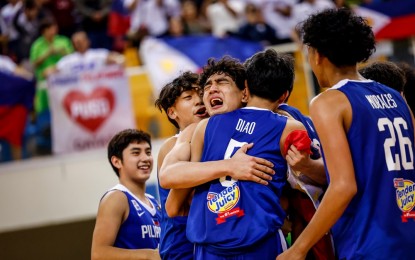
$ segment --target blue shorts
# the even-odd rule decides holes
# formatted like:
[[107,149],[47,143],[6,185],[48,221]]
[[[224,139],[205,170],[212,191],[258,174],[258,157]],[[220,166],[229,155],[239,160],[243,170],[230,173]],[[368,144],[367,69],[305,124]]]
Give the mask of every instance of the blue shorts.
[[202,245],[195,245],[195,252],[194,259],[197,260],[250,260],[254,259],[259,260],[275,260],[277,256],[283,252],[286,248],[286,244],[285,239],[281,232],[271,236],[268,238],[259,242],[255,247],[251,247],[244,252],[236,255],[235,254],[229,255],[226,254],[226,250],[223,251],[223,253],[214,253]]

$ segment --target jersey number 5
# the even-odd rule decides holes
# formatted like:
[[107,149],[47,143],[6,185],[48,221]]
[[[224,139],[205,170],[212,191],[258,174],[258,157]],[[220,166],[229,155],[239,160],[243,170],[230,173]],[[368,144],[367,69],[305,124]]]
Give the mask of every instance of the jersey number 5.
[[[236,140],[232,139],[231,139],[228,144],[224,157],[224,159],[230,159],[234,153],[236,149],[241,147],[245,144],[248,144],[245,142],[240,142]],[[231,187],[237,180],[234,179],[229,177],[230,176],[224,176],[223,178],[222,176],[219,180],[222,186],[227,187]]]
[[[410,138],[402,134],[402,129],[407,130],[408,128],[407,123],[402,117],[394,118],[393,122],[387,118],[380,118],[378,121],[378,129],[382,132],[388,130],[390,133],[390,137],[385,139],[384,146],[384,150],[387,167],[389,171],[397,171],[401,170],[401,166],[406,170],[410,170],[414,169],[413,154],[413,145]],[[397,138],[398,140],[400,153],[396,153],[392,154],[392,150],[396,145]],[[407,150],[409,153],[409,159],[407,154]],[[387,128],[386,130],[385,125]]]

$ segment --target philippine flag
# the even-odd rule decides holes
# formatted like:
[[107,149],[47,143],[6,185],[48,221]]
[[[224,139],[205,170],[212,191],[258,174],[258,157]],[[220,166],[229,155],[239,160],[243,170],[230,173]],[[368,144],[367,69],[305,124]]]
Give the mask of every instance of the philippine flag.
[[415,0],[390,0],[392,1],[379,2],[375,2],[371,4],[358,6],[354,9],[357,14],[367,19],[371,25],[377,39],[398,39],[410,37],[415,35]]
[[242,62],[257,52],[264,48],[260,43],[248,41],[232,37],[222,38],[218,38],[210,36],[186,36],[182,37],[147,38],[143,40],[140,46],[140,55],[144,63],[149,74],[150,79],[154,88],[154,93],[156,97],[163,86],[178,76],[185,71],[200,72],[201,68],[206,64],[208,59],[212,57],[218,59],[226,55],[238,59]]
[[22,144],[22,138],[28,114],[33,108],[33,102],[35,91],[35,81],[29,81],[20,77],[4,72],[0,72],[0,93],[1,91],[0,100],[0,139],[4,139],[12,145],[21,146]]

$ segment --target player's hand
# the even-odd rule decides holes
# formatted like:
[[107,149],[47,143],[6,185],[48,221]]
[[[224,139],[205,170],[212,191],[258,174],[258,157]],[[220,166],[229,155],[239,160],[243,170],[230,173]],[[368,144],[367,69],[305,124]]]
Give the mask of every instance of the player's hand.
[[311,160],[310,156],[307,152],[303,151],[299,151],[294,145],[291,145],[287,152],[286,159],[287,163],[289,164],[294,171],[302,172],[306,172],[310,165],[310,160]]
[[253,142],[242,146],[234,155],[229,161],[232,170],[230,176],[235,179],[240,180],[251,181],[259,183],[264,185],[268,185],[268,181],[272,180],[272,175],[276,174],[273,168],[274,164],[267,160],[260,158],[251,156],[246,154],[248,149],[252,148]]

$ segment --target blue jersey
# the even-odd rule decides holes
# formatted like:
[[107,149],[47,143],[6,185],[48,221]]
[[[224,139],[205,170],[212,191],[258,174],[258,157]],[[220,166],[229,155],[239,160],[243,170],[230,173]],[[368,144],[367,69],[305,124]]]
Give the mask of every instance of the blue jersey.
[[281,207],[279,201],[282,189],[286,181],[287,164],[281,153],[279,142],[287,121],[286,117],[274,113],[268,110],[248,107],[228,113],[214,116],[209,119],[205,132],[204,145],[201,161],[212,161],[230,158],[234,153],[238,149],[244,144],[253,142],[254,146],[247,151],[249,155],[265,158],[273,163],[276,174],[267,186],[253,182],[236,180],[229,177],[218,179],[196,187],[188,219],[187,237],[198,246],[203,246],[207,251],[220,255],[242,254],[248,250],[257,247],[264,240],[275,236],[282,225],[285,217],[285,212]]
[[346,95],[351,105],[353,118],[347,136],[352,156],[357,186],[357,193],[332,229],[333,238],[340,259],[414,259],[414,254],[413,250],[415,234],[415,200],[414,141],[414,127],[408,107],[401,95],[393,89],[372,81],[359,81],[343,80],[333,87]]
[[160,250],[159,248],[161,258],[167,260],[171,260],[175,259],[180,260],[193,259],[193,253],[194,245],[187,239],[186,234],[187,216],[180,216],[172,218],[168,217],[165,209],[165,205],[170,189],[165,189],[158,185],[159,189],[159,193],[161,204],[161,227],[160,246]]
[[146,196],[150,201],[154,207],[150,207],[146,204],[142,202],[124,186],[118,183],[112,190],[121,190],[127,197],[129,205],[129,214],[126,220],[121,225],[114,243],[114,247],[129,249],[155,249],[159,247],[160,229],[160,221],[161,217],[160,210],[160,206],[153,196],[146,194]]
[[307,133],[310,138],[312,142],[312,146],[311,149],[312,153],[311,158],[313,159],[317,159],[321,157],[320,150],[320,142],[317,134],[315,130],[314,125],[311,119],[308,117],[302,114],[298,109],[288,105],[288,104],[284,103],[280,105],[279,105],[278,109],[286,112],[290,115],[296,120],[301,122],[305,127],[307,131]]

